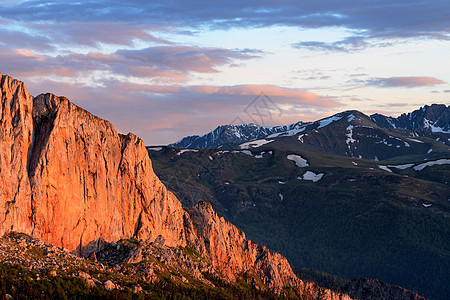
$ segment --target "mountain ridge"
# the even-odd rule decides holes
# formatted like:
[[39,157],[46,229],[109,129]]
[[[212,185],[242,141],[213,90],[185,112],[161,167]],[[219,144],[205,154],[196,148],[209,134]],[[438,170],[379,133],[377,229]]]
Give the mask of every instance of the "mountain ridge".
[[[368,128],[370,127],[379,129],[378,131],[385,131],[382,134],[385,138],[394,135],[411,138],[420,137],[424,137],[431,138],[447,146],[450,146],[450,106],[448,107],[443,104],[434,104],[430,106],[426,106],[407,114],[403,114],[397,118],[383,116],[379,114],[375,114],[368,116],[358,111],[353,110],[345,111],[323,119],[312,122],[298,122],[290,125],[271,127],[263,127],[256,125],[248,126],[248,124],[235,126],[231,125],[223,125],[218,127],[213,131],[202,136],[190,136],[168,146],[187,148],[221,148],[227,146],[231,148],[235,148],[240,144],[260,140],[267,140],[275,138],[291,136],[297,136],[300,141],[303,139],[302,132],[307,129],[314,130],[323,130],[331,124],[337,123],[343,116],[358,115],[360,119],[364,119],[363,124],[358,125]],[[356,157],[349,151],[342,151],[342,149],[337,152],[323,152],[327,154],[335,154]],[[380,155],[374,154],[365,158],[374,159],[379,158]],[[350,128],[343,136],[350,134]],[[312,150],[308,148],[301,148],[311,152]],[[245,135],[241,134],[243,130],[247,131]],[[377,134],[367,132],[366,135]],[[298,145],[292,149],[300,149]],[[226,132],[224,129],[233,129]],[[350,126],[352,120],[348,120]],[[348,140],[348,144],[354,141]],[[271,130],[261,130],[265,128]],[[226,134],[226,138],[222,137]]]
[[274,133],[287,131],[303,124],[303,122],[298,122],[294,124],[271,127],[266,127],[257,125],[252,123],[248,123],[240,125],[223,125],[219,126],[211,132],[208,133],[201,136],[195,135],[189,136],[169,145],[170,146],[186,148],[217,148],[229,144],[236,144],[263,137]]
[[34,236],[58,247],[65,248],[83,257],[94,256],[102,250],[103,240],[109,243],[122,239],[137,239],[142,242],[157,243],[163,238],[163,245],[170,247],[190,247],[209,260],[216,275],[233,282],[245,274],[251,274],[259,279],[254,286],[269,289],[280,295],[291,291],[298,295],[307,292],[313,295],[324,293],[328,299],[351,299],[348,295],[322,289],[314,285],[306,284],[296,277],[287,261],[284,257],[248,240],[243,232],[216,214],[209,203],[201,202],[185,211],[178,200],[161,182],[152,170],[152,164],[142,140],[132,134],[122,135],[117,133],[112,124],[93,115],[73,104],[65,98],[49,94],[41,94],[34,98],[28,93],[24,84],[6,75],[1,75],[1,84],[0,163],[0,177],[2,184],[0,214],[0,235],[18,231]]
[[448,292],[448,279],[445,275],[450,263],[448,242],[450,207],[450,189],[448,183],[450,168],[450,156],[423,161],[387,162],[321,154],[274,147],[270,143],[257,148],[236,150],[214,149],[198,149],[194,150],[169,147],[148,148],[156,172],[163,182],[172,189],[186,208],[194,204],[196,199],[210,202],[218,213],[244,230],[252,240],[265,244],[286,256],[294,267],[319,270],[348,279],[362,277],[375,278],[420,292],[433,299],[445,299]]

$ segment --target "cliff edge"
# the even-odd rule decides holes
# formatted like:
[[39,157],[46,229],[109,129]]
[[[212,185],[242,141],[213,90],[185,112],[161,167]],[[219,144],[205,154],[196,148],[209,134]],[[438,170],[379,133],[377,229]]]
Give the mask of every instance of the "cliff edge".
[[[209,260],[216,270],[230,281],[245,273],[253,274],[268,288],[280,294],[288,288],[293,289],[298,296],[306,291],[315,292],[314,287],[299,280],[284,257],[246,239],[245,234],[216,214],[208,203],[201,202],[185,212],[178,200],[160,181],[152,169],[152,164],[142,140],[130,133],[126,135],[118,134],[112,124],[95,116],[75,105],[65,98],[43,93],[33,99],[22,82],[0,74],[1,99],[0,150],[0,178],[3,187],[0,192],[0,235],[13,231],[26,233],[85,257],[99,249],[96,241],[100,239],[110,242],[130,238],[146,241],[154,241],[160,236],[164,238],[166,247],[190,247]],[[327,299],[350,299],[350,297],[326,290]]]

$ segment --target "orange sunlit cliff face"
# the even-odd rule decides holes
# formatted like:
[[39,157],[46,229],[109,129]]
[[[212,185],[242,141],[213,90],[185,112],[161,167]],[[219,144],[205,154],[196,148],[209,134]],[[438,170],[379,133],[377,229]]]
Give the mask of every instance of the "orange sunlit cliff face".
[[[64,97],[57,97],[51,94],[42,94],[34,98],[29,95],[24,84],[3,74],[1,78],[2,112],[0,155],[2,164],[0,175],[3,185],[0,201],[5,204],[0,207],[0,216],[3,220],[0,227],[0,235],[12,231],[24,232],[84,256],[98,250],[95,242],[100,238],[109,241],[116,241],[122,238],[136,238],[142,240],[153,241],[161,235],[168,247],[190,246],[203,256],[209,258],[213,266],[233,281],[239,273],[250,272],[259,275],[264,285],[277,293],[282,293],[288,286],[299,292],[306,291],[317,292],[313,285],[304,283],[296,277],[286,259],[280,255],[246,240],[245,234],[216,214],[209,203],[202,202],[185,211],[175,196],[165,188],[153,172],[150,159],[141,139],[132,134],[119,135],[111,124],[74,105]],[[327,299],[351,299],[326,289]]]

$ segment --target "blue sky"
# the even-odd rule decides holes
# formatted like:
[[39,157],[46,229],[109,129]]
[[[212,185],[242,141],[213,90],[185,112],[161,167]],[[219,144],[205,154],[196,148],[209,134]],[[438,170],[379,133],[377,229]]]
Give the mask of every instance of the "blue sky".
[[318,119],[343,110],[356,109],[368,114],[376,112],[394,116],[433,103],[450,104],[450,1],[442,1],[244,1],[93,1],[0,1],[0,72],[24,81],[32,95],[48,92],[65,96],[80,106],[113,123],[119,132],[133,132],[142,137],[147,145],[171,143],[187,135],[205,133],[222,124],[230,123],[238,117],[241,122],[252,122],[243,111],[261,92],[270,97],[280,111],[263,119],[265,125],[278,125]]

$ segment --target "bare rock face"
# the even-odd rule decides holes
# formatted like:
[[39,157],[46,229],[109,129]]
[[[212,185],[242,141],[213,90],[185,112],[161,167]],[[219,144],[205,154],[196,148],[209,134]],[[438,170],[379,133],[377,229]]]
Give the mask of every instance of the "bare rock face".
[[257,245],[246,239],[245,234],[233,225],[217,215],[213,210],[210,204],[205,202],[200,202],[195,206],[188,210],[194,225],[197,241],[189,241],[200,254],[210,258],[213,265],[223,271],[225,276],[231,279],[236,275],[251,271],[259,275],[265,285],[273,289],[285,286],[297,286],[299,282],[286,259],[279,254],[271,252],[265,247]]
[[[188,212],[194,225],[195,235],[188,236],[190,246],[203,256],[208,257],[214,267],[221,271],[229,280],[234,280],[237,275],[249,274],[253,274],[260,279],[264,286],[279,294],[284,294],[289,297],[285,292],[287,287],[292,287],[298,297],[309,299],[314,299],[318,298],[332,300],[346,300],[352,298],[345,294],[332,291],[328,289],[323,289],[312,283],[306,283],[299,279],[293,272],[286,258],[279,254],[271,251],[267,247],[257,245],[246,239],[245,234],[223,218],[218,216],[209,203],[202,201],[193,207],[188,209]],[[192,236],[196,240],[189,240]]]
[[27,170],[28,157],[33,137],[33,121],[32,117],[33,99],[22,82],[0,74],[1,77],[0,82],[1,104],[0,109],[0,181],[1,183],[0,194],[1,203],[0,208],[0,233],[10,230],[20,231],[29,233],[31,228],[29,218],[31,214],[31,206],[30,200],[31,190]]
[[163,234],[168,245],[186,245],[183,223],[184,212],[175,196],[166,189],[153,172],[150,160],[142,141],[131,133],[125,136],[118,134],[110,123],[95,116],[71,103],[65,98],[47,94],[33,98],[22,83],[7,76],[1,76],[2,103],[0,137],[0,179],[2,183],[0,213],[0,234],[13,230],[31,234],[55,245],[82,253],[84,246],[100,237],[110,241],[131,237],[151,239]]
[[[123,238],[132,238],[170,247],[188,246],[210,260],[212,265],[228,279],[233,281],[237,276],[247,273],[255,275],[264,286],[280,294],[287,286],[305,292],[311,289],[294,275],[289,264],[285,258],[247,240],[243,232],[217,215],[209,204],[201,202],[186,212],[173,194],[168,191],[153,172],[151,161],[142,140],[131,133],[125,136],[118,134],[110,123],[95,116],[73,104],[65,98],[43,93],[33,99],[22,83],[3,74],[1,78],[0,177],[3,186],[0,192],[0,235],[13,231],[25,232],[56,246],[65,248],[83,256],[88,256],[100,250],[108,242],[113,242]],[[330,292],[328,299],[341,299],[341,295]]]
[[96,117],[73,104],[66,99],[49,94],[37,96],[33,102],[34,107],[33,114],[36,130],[36,135],[31,154],[29,173],[32,190],[32,222],[34,226],[32,234],[59,246],[82,252],[83,246],[100,237],[109,240],[117,240],[123,237],[151,238],[163,233],[169,244],[176,245],[184,243],[184,233],[181,222],[184,212],[176,198],[168,192],[152,171],[151,162],[147,155],[142,140],[131,134],[124,136],[118,134],[110,123]]

